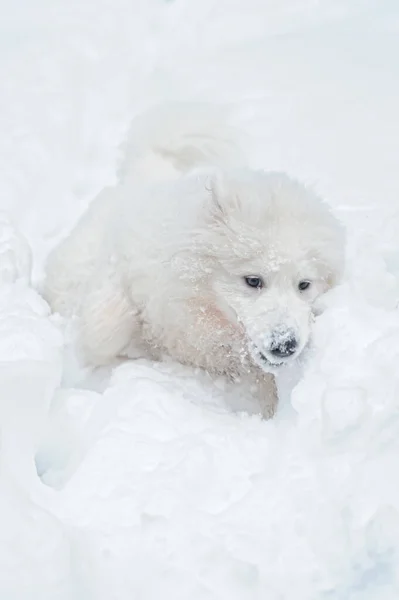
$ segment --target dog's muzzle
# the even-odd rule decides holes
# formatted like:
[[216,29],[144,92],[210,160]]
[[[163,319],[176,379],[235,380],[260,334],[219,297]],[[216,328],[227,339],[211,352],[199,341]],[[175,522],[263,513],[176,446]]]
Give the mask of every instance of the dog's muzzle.
[[270,336],[265,336],[261,343],[256,344],[251,341],[249,349],[251,355],[254,360],[263,370],[274,373],[282,366],[290,362],[299,354],[298,350],[300,346],[298,338],[292,329],[285,329],[279,328],[272,332]]

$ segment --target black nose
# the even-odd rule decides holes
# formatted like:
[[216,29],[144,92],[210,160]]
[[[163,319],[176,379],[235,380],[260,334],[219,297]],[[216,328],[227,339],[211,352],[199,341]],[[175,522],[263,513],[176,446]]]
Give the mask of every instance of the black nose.
[[271,354],[279,358],[285,358],[290,356],[295,353],[298,343],[295,337],[290,337],[281,341],[275,341],[271,343],[270,350]]

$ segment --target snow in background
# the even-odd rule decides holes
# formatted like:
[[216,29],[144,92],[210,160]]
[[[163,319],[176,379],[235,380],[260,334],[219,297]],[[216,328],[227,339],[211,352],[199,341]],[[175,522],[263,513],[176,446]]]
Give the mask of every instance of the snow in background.
[[[399,596],[399,191],[399,7],[396,0],[128,0],[0,0],[0,586],[0,597],[5,600],[312,600],[396,600]],[[50,312],[37,292],[47,252],[67,233],[101,187],[115,182],[118,150],[133,116],[153,104],[174,98],[227,103],[237,124],[249,134],[248,153],[254,167],[286,170],[322,192],[348,228],[348,281],[326,299],[327,309],[316,325],[314,353],[297,385],[295,372],[279,382],[283,399],[276,419],[263,423],[243,392],[212,384],[206,375],[174,364],[124,363],[112,372],[81,373],[70,350],[68,326]],[[31,248],[34,279],[30,282]]]

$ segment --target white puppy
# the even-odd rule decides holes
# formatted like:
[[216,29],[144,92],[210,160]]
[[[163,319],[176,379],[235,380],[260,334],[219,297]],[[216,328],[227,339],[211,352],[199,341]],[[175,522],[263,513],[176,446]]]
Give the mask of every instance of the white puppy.
[[54,310],[64,314],[78,314],[81,347],[88,362],[98,366],[126,353],[159,359],[165,353],[180,362],[204,368],[215,374],[225,374],[235,379],[247,379],[260,400],[262,413],[267,417],[273,414],[277,402],[272,376],[287,363],[296,359],[309,342],[315,300],[339,280],[343,268],[344,242],[342,230],[323,202],[309,190],[284,174],[255,171],[245,168],[231,128],[225,124],[221,114],[209,107],[183,105],[150,111],[134,122],[127,147],[121,184],[102,192],[68,238],[49,257],[44,294]]

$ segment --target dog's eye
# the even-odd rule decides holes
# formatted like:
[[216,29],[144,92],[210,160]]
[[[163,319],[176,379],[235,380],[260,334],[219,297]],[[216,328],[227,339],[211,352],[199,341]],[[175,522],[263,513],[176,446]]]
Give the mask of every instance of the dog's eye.
[[310,287],[311,283],[310,281],[304,280],[302,281],[300,281],[298,285],[298,289],[301,291],[305,291],[306,290]]
[[246,276],[247,277],[244,277],[245,282],[249,287],[261,289],[264,285],[263,279],[257,276]]

